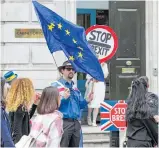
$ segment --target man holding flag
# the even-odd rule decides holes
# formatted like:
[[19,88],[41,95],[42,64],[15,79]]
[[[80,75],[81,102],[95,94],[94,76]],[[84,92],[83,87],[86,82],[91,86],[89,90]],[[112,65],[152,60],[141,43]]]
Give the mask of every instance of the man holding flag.
[[80,72],[87,73],[95,79],[99,81],[104,81],[104,75],[101,67],[99,62],[94,53],[93,50],[86,40],[86,36],[84,28],[73,24],[60,16],[51,10],[35,1],[33,3],[35,10],[40,22],[47,45],[51,54],[57,51],[62,50],[69,61],[63,63],[63,64],[59,69],[63,76],[59,81],[53,83],[52,85],[57,87],[62,95],[62,99],[60,107],[60,111],[64,114],[64,132],[61,144],[62,147],[69,147],[67,146],[75,147],[79,147],[80,136],[80,132],[81,126],[78,120],[80,113],[80,109],[86,107],[88,103],[81,95],[81,94],[77,88],[75,88],[72,79],[74,77],[75,71]]
[[56,82],[56,81],[51,85],[58,88],[61,95],[62,95],[61,104],[59,109],[63,114],[63,126],[64,132],[61,141],[61,147],[79,147],[80,138],[80,134],[81,126],[78,119],[79,119],[80,115],[80,110],[85,108],[87,105],[91,100],[91,99],[87,102],[82,96],[79,90],[74,86],[74,82],[72,80],[74,76],[75,72],[75,71],[70,62],[69,61],[65,61],[62,66],[59,67],[59,70],[62,75],[62,78]]

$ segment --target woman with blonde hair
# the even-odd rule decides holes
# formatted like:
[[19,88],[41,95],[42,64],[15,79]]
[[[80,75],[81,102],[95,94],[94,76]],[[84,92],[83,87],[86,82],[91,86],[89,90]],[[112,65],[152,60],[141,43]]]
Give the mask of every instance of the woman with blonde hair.
[[[14,143],[17,143],[23,135],[28,135],[30,131],[30,128],[29,123],[30,119],[33,115],[36,109],[37,105],[34,104],[33,107],[32,105],[34,101],[35,92],[34,89],[33,85],[30,79],[26,78],[18,78],[20,79],[16,79],[11,85],[11,87],[7,95],[6,102],[6,107],[9,112],[9,114],[11,125],[12,134]],[[31,108],[32,107],[32,110]]]

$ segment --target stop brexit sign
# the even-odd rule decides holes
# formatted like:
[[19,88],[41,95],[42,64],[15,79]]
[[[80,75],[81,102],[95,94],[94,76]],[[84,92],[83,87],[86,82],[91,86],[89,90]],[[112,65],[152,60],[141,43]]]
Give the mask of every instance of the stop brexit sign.
[[100,63],[105,62],[111,59],[115,54],[117,50],[118,46],[118,39],[116,34],[113,30],[113,29],[108,26],[100,25],[95,25],[93,26],[92,26],[86,30],[86,38],[88,42],[92,47],[92,48],[97,56],[100,62]]
[[127,104],[125,103],[117,103],[112,109],[110,112],[110,119],[114,125],[118,128],[125,128],[126,127],[125,116],[125,111]]
[[109,101],[102,102],[101,105],[100,109],[101,125],[101,130],[104,131],[115,131],[124,130],[126,129],[126,125],[125,114],[127,106],[126,102],[123,100],[116,101],[112,100],[114,101],[107,100]]

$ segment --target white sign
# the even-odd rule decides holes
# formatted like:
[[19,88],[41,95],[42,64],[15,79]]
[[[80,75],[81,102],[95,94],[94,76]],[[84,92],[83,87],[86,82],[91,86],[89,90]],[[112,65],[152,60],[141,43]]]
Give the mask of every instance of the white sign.
[[107,61],[113,57],[116,52],[118,45],[118,41],[117,37],[115,33],[110,27],[101,25],[94,25],[96,26],[92,26],[86,30],[86,38],[88,42],[92,47],[98,58],[101,63]]

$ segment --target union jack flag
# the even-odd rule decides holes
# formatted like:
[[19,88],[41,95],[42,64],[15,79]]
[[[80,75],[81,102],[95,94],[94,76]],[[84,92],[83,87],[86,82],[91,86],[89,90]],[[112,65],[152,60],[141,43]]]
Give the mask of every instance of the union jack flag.
[[[58,81],[53,81],[55,82],[51,83],[51,86],[53,86],[57,88],[61,96],[63,96],[63,94],[65,90],[65,89],[69,89],[67,88],[61,83]],[[77,91],[79,91],[77,87],[76,87],[74,84],[72,88]]]
[[111,120],[110,113],[114,106],[118,103],[125,103],[125,101],[123,100],[107,100],[109,101],[102,102],[100,108],[100,113],[101,123],[100,121],[101,125],[101,130],[104,131],[114,131],[125,130],[126,128],[127,127],[123,127],[119,129],[117,126],[115,126]]

